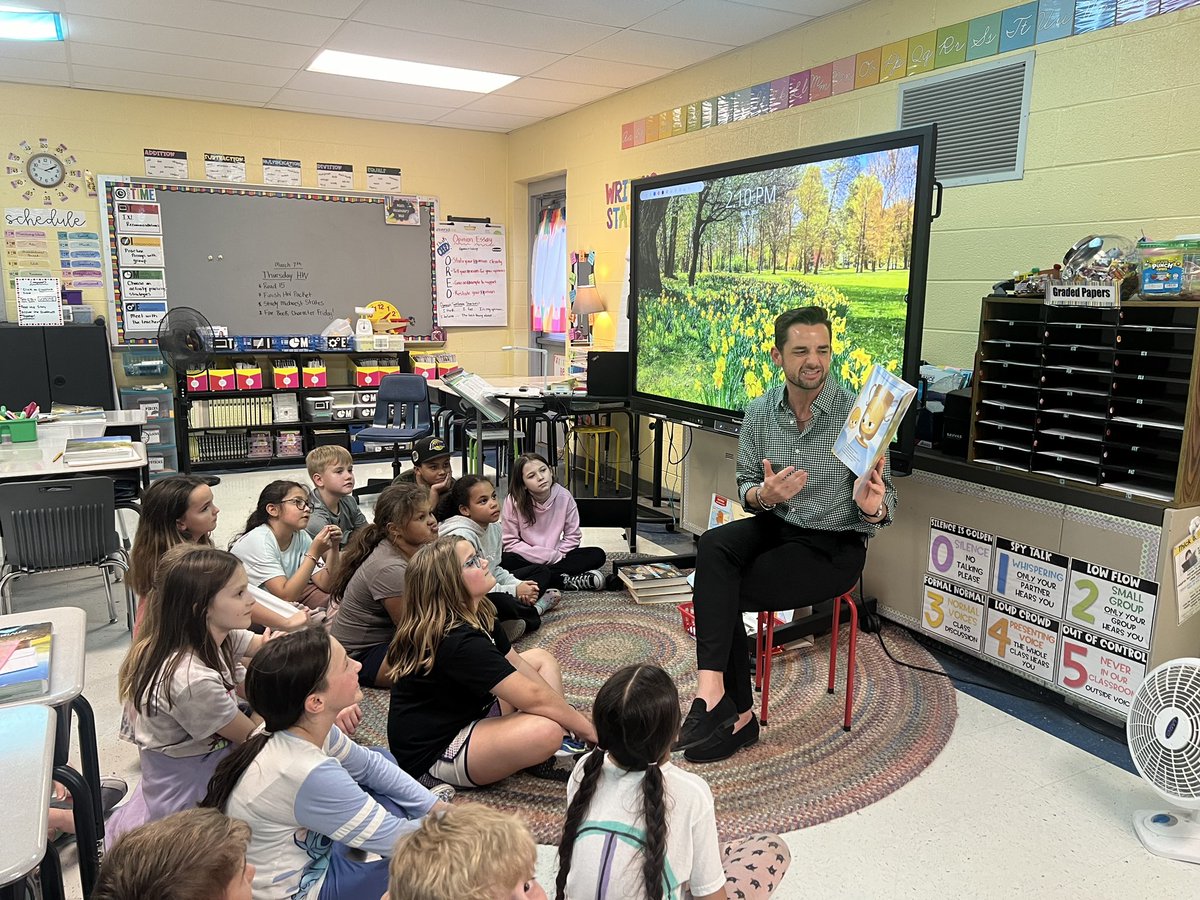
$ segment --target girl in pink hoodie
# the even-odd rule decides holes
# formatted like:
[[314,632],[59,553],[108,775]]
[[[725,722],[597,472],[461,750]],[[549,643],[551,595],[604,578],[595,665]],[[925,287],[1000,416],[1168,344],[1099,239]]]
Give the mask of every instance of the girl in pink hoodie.
[[606,561],[606,553],[598,547],[579,547],[582,536],[576,502],[567,490],[555,482],[554,473],[545,458],[535,453],[526,453],[518,457],[513,466],[509,492],[502,511],[503,543],[502,566],[518,578],[537,582],[539,594],[552,587],[567,590],[604,590],[606,577],[598,570]]

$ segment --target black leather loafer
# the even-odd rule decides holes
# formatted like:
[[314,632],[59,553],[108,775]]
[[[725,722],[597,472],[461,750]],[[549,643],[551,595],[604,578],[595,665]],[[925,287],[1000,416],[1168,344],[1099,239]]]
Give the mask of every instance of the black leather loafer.
[[759,742],[760,729],[757,717],[752,713],[750,721],[738,731],[734,732],[730,729],[722,729],[706,742],[685,752],[684,759],[694,763],[708,763],[720,761],[728,758],[740,750]]
[[737,719],[737,713],[732,699],[726,694],[712,710],[708,709],[704,701],[698,698],[694,700],[691,708],[682,725],[679,738],[673,746],[674,751],[686,750],[703,744],[721,730],[732,726]]

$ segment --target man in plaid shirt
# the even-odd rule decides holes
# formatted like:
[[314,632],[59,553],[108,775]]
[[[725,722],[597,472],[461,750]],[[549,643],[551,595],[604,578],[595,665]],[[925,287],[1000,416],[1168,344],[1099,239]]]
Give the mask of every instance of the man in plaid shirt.
[[754,516],[708,530],[699,540],[694,590],[698,670],[697,694],[675,747],[691,762],[719,761],[758,741],[759,725],[753,711],[750,669],[741,616],[742,611],[789,609],[811,605],[838,596],[853,587],[865,564],[866,540],[893,520],[895,496],[886,454],[869,474],[867,482],[856,498],[854,475],[831,451],[853,406],[854,396],[829,375],[833,331],[824,308],[808,307],[786,311],[776,318],[772,359],[784,374],[784,382],[748,404],[740,431],[737,476],[740,501]]

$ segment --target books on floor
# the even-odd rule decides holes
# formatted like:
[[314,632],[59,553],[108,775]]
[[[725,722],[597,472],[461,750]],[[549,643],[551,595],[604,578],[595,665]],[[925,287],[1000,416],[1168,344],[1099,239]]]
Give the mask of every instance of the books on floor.
[[132,444],[132,439],[127,436],[99,436],[67,439],[62,461],[67,465],[91,465],[107,462],[125,462],[137,459],[138,455]]
[[689,598],[692,592],[687,573],[671,563],[661,562],[648,562],[639,564],[618,567],[617,572],[618,576],[626,586],[636,602],[640,603],[681,602]]
[[0,628],[0,702],[35,698],[49,692],[49,674],[52,631],[51,622],[40,623]]

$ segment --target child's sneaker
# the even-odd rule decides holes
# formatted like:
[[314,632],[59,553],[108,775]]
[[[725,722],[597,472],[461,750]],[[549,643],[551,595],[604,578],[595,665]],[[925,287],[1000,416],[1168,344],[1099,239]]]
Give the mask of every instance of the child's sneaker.
[[561,743],[560,749],[555,752],[555,757],[559,759],[566,759],[575,758],[587,752],[589,748],[585,741],[580,740],[572,735],[565,735]]
[[543,762],[526,768],[524,772],[536,778],[561,782],[568,782],[571,776],[571,769],[558,766],[556,757],[551,757]]
[[605,576],[597,570],[590,570],[577,575],[563,575],[563,589],[575,591],[602,591],[605,586]]
[[540,616],[544,616],[558,605],[562,597],[561,590],[550,588],[545,591],[539,599],[535,602],[534,607]]
[[456,795],[456,790],[454,786],[447,783],[439,783],[429,788],[430,792],[440,801],[447,803],[451,803]]
[[526,633],[526,623],[521,619],[513,619],[500,622],[500,627],[511,644]]

